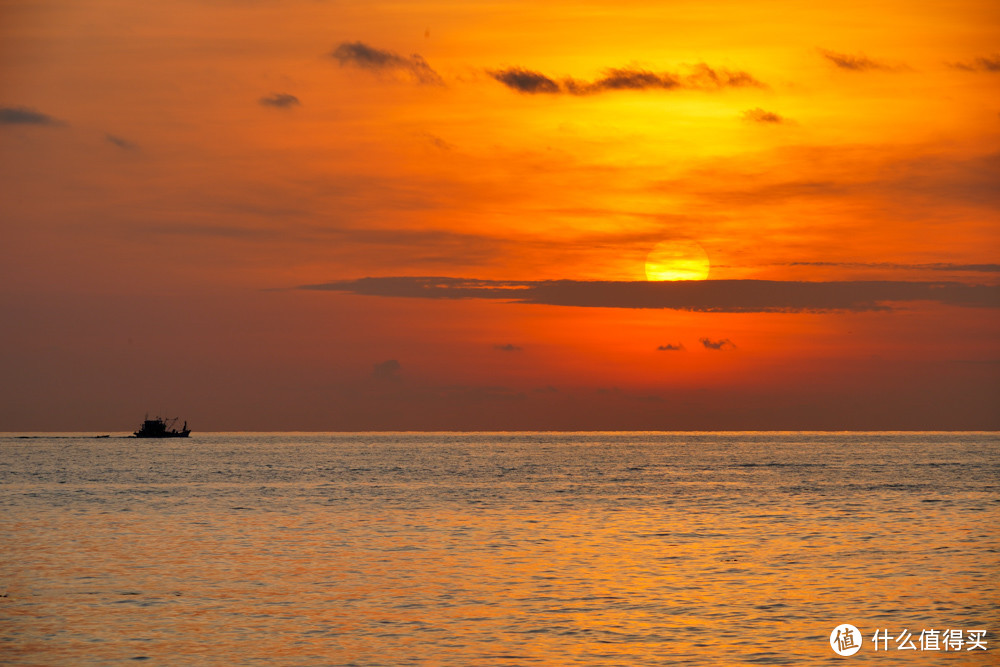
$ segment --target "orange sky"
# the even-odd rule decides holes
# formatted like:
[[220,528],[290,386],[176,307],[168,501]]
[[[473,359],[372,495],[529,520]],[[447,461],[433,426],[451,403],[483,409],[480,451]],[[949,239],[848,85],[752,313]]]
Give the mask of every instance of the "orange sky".
[[[1000,9],[994,1],[805,4],[796,2],[238,2],[0,1],[0,376],[0,430],[127,430],[147,412],[179,414],[198,429],[992,429],[1000,427],[1000,262]],[[708,287],[659,283],[638,304],[648,254],[659,244],[701,247],[710,264]]]

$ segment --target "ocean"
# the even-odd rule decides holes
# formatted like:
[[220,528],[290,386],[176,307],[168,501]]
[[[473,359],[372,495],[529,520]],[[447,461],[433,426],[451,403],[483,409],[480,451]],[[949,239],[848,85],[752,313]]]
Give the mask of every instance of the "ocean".
[[[148,440],[63,434],[2,434],[0,441],[0,663],[10,665],[358,665],[812,665],[858,661],[913,665],[1000,665],[1000,433],[196,433],[188,439]],[[830,638],[845,623],[857,626],[857,655],[837,655]]]

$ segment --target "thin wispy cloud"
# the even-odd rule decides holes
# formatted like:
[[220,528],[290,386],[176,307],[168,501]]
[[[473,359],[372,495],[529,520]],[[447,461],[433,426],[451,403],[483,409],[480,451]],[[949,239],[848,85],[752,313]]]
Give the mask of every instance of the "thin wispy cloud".
[[284,109],[292,108],[301,105],[300,101],[296,96],[286,93],[273,93],[258,99],[260,105],[273,108]]
[[655,72],[637,67],[608,68],[599,78],[592,80],[565,78],[558,80],[541,72],[530,70],[523,67],[512,67],[496,70],[487,70],[489,76],[511,89],[524,94],[566,94],[582,96],[619,91],[690,89],[703,90],[717,90],[725,88],[756,87],[767,87],[748,72],[714,68],[702,63],[693,66],[685,73]]
[[373,296],[436,299],[487,299],[511,302],[576,307],[684,310],[702,312],[783,312],[886,311],[901,303],[923,301],[955,306],[1000,308],[1000,285],[971,285],[955,282],[855,281],[818,282],[749,280],[663,281],[503,281],[441,277],[371,277],[361,279],[300,286],[299,289],[336,291]]
[[506,344],[498,344],[494,345],[494,349],[499,351],[508,352],[516,352],[524,350],[522,347],[509,343]]
[[994,55],[978,57],[971,61],[967,62],[961,62],[949,63],[950,66],[957,69],[974,72],[988,72],[993,73],[1000,72],[1000,54],[992,54]]
[[767,111],[759,107],[742,112],[743,119],[749,122],[772,124],[786,124],[791,121],[774,112]]
[[433,146],[441,150],[449,151],[455,148],[453,145],[438,136],[425,131],[421,136],[429,142]]
[[1000,272],[1000,264],[987,263],[975,264],[943,263],[911,263],[871,262],[842,262],[820,261],[799,261],[778,264],[782,266],[815,266],[853,268],[865,268],[899,270],[922,270],[948,272],[970,272],[993,273]]
[[721,68],[713,68],[704,63],[700,63],[693,66],[690,73],[682,78],[685,88],[702,89],[741,88],[745,87],[766,88],[767,86],[747,72],[740,70],[732,70]]
[[429,390],[441,397],[453,401],[470,402],[468,403],[523,401],[527,396],[525,392],[503,386],[482,386],[450,385]]
[[680,343],[677,344],[669,343],[667,344],[658,346],[656,351],[685,351],[685,346]]
[[700,338],[699,341],[705,349],[712,350],[719,350],[734,349],[737,347],[729,338],[714,340],[707,338]]
[[106,134],[105,139],[107,142],[121,149],[130,151],[139,149],[135,143],[118,136],[110,134]]
[[900,67],[883,61],[874,60],[863,54],[850,54],[834,52],[824,49],[818,49],[821,55],[838,68],[851,71],[860,72],[876,70],[893,71],[900,69]]
[[[842,201],[852,198],[873,202],[898,212],[912,206],[916,215],[945,206],[976,207],[984,209],[984,215],[995,216],[1000,209],[1000,151],[967,157],[953,157],[937,155],[923,155],[886,161],[877,168],[860,169],[850,178],[820,174],[800,179],[784,180],[782,171],[763,176],[749,168],[734,170],[722,163],[714,170],[715,176],[711,181],[679,180],[661,181],[656,185],[673,193],[685,188],[714,203],[724,202],[732,206],[765,207],[779,201],[805,200]],[[802,150],[801,156],[818,162],[836,156],[838,150],[825,148],[817,150]]]
[[371,71],[398,74],[410,77],[422,84],[443,85],[443,80],[439,74],[431,68],[421,55],[415,54],[404,56],[391,51],[376,48],[358,41],[342,43],[328,55],[338,61],[341,66],[351,66]]
[[376,379],[381,380],[395,381],[400,379],[401,365],[396,359],[390,359],[388,360],[374,364],[372,376]]
[[15,107],[4,107],[0,108],[0,124],[13,125],[30,125],[53,126],[65,125],[65,123],[49,115],[32,108],[21,106]]

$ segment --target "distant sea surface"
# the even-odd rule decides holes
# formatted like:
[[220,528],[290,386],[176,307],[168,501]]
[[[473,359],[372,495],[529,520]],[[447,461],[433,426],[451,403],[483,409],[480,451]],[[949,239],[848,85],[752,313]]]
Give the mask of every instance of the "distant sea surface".
[[[845,664],[855,661],[908,665],[983,665],[1000,663],[1000,439],[997,433],[353,433],[196,433],[189,439],[146,440],[43,434],[0,434],[0,663],[12,665],[313,665],[626,665]],[[984,631],[987,650],[919,650],[919,636],[947,630]],[[865,639],[859,654],[845,659],[832,652],[829,634],[841,623],[857,625]],[[892,635],[878,647],[869,638],[880,629]]]

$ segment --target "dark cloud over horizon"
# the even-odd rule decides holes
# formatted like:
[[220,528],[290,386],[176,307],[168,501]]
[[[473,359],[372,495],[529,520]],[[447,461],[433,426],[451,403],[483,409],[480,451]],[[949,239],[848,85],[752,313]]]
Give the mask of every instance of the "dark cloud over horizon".
[[9,124],[55,126],[64,125],[64,122],[57,119],[49,115],[34,109],[22,106],[16,107],[4,107],[0,108],[0,124]]
[[543,73],[520,67],[511,67],[487,72],[491,77],[511,89],[524,94],[553,94],[590,95],[615,91],[690,89],[705,90],[714,90],[731,87],[767,87],[747,72],[713,68],[703,63],[692,66],[687,74],[658,73],[636,67],[611,68],[605,69],[601,77],[592,81],[564,77],[560,82]]
[[667,344],[658,346],[656,351],[684,351],[685,347],[682,343],[676,344],[669,343]]
[[439,74],[431,68],[421,55],[415,54],[405,57],[391,51],[379,49],[358,41],[342,43],[328,55],[340,62],[341,66],[352,66],[373,71],[391,72],[402,73],[412,77],[421,84],[443,85],[443,81]]
[[337,291],[373,296],[445,299],[491,299],[513,302],[577,307],[667,309],[707,312],[801,312],[890,310],[890,303],[926,301],[955,306],[1000,308],[1000,285],[970,285],[953,282],[857,281],[806,282],[800,281],[734,280],[678,281],[499,281],[442,277],[371,277],[360,279],[301,286],[297,289]]

